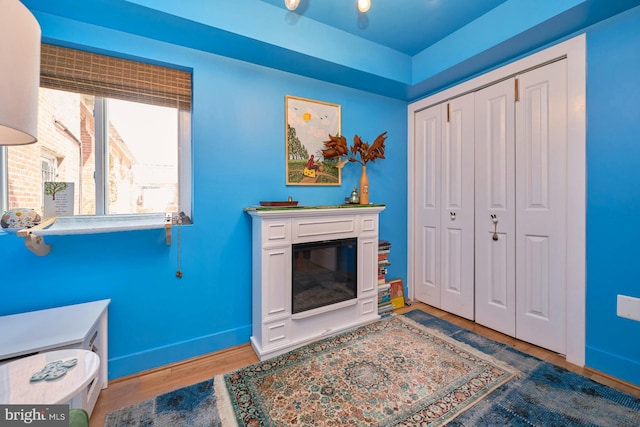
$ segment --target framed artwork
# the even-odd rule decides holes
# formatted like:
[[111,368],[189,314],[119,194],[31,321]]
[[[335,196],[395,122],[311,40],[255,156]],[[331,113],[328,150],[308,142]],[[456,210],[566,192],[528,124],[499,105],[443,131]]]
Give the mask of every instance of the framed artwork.
[[325,147],[324,142],[329,140],[329,135],[341,135],[341,105],[301,98],[287,95],[285,104],[286,118],[285,122],[286,166],[286,185],[341,185],[341,169],[337,166],[340,158],[327,159],[323,157],[322,151]]

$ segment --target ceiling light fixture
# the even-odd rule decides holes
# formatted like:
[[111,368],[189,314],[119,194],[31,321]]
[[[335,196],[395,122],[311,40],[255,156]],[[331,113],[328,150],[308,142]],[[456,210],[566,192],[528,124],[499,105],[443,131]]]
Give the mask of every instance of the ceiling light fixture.
[[[363,13],[365,13],[369,10],[371,5],[371,1],[369,0],[357,0],[357,6],[359,11]],[[295,10],[299,5],[300,1],[301,0],[284,0],[284,3],[287,9],[291,11]]]
[[357,0],[357,5],[358,9],[360,12],[365,13],[369,10],[371,5],[371,1],[369,0]]
[[287,8],[288,9],[292,11],[296,9],[298,6],[300,2],[300,0],[284,0],[285,5]]

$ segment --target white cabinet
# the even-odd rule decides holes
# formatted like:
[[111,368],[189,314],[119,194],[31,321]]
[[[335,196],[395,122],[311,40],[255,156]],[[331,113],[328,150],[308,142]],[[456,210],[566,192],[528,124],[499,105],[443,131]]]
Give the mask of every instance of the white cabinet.
[[90,413],[95,405],[100,390],[107,387],[108,380],[107,323],[107,309],[110,301],[110,299],[55,308],[5,316],[0,317],[0,364],[21,357],[48,351],[68,349],[83,349],[95,352],[100,357],[100,366],[96,379],[87,386],[81,395],[82,407]]
[[[251,344],[261,360],[273,357],[315,340],[364,324],[379,318],[377,311],[377,262],[378,240],[378,215],[385,207],[381,205],[364,206],[280,209],[252,208],[246,211],[252,218],[252,329]],[[293,244],[357,238],[357,286],[356,298],[296,313],[292,313],[292,286]]]

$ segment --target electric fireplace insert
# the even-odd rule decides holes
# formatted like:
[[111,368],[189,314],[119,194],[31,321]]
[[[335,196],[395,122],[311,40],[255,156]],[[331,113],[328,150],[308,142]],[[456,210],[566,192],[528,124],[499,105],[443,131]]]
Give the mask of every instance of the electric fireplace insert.
[[292,310],[293,314],[330,305],[357,298],[357,238],[347,238],[349,239],[329,240],[292,245],[293,252],[292,263]]

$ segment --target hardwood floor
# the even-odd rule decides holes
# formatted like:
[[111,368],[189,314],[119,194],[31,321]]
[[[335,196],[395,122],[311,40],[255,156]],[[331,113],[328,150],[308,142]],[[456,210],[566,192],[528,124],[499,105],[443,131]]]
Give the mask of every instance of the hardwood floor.
[[[205,380],[217,375],[241,368],[259,360],[248,343],[243,345],[210,354],[130,376],[110,381],[107,389],[102,390],[92,414],[90,422],[92,427],[103,427],[106,414],[117,409],[143,401],[163,393]],[[505,343],[521,351],[580,374],[640,398],[640,387],[617,380],[587,368],[581,368],[567,362],[563,356],[507,336],[467,320],[421,303],[415,303],[394,312],[403,313],[415,309],[419,309],[499,342]]]

